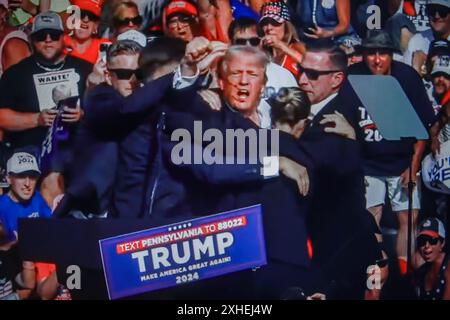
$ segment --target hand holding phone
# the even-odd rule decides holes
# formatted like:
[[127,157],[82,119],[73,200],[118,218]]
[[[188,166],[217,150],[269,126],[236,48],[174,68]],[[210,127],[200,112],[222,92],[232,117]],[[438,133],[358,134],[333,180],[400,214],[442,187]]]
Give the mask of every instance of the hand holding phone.
[[113,44],[108,42],[106,43],[101,43],[100,45],[99,54],[100,60],[102,60],[105,64],[106,62],[107,52],[109,48],[109,47]]
[[79,104],[79,97],[77,96],[75,97],[71,97],[60,101],[59,106],[59,107],[62,112],[61,116],[63,122],[71,123],[80,121],[81,116],[82,112],[80,107]]

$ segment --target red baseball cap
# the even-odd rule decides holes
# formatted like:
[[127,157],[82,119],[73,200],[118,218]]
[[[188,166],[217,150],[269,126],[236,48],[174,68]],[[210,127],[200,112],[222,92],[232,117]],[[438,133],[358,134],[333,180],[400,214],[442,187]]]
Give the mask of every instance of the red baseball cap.
[[70,0],[71,4],[77,6],[82,10],[88,11],[92,13],[98,17],[100,17],[103,4],[104,0]]
[[181,14],[189,16],[198,16],[198,11],[196,7],[191,3],[186,1],[180,0],[176,0],[171,2],[166,6],[165,11],[164,10],[166,19],[173,15],[177,14]]

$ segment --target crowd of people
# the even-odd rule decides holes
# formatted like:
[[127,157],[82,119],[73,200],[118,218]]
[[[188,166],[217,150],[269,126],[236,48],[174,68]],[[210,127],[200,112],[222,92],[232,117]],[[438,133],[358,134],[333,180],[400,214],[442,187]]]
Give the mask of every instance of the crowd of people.
[[[384,299],[406,282],[411,295],[399,296],[430,300],[450,299],[450,268],[445,239],[450,222],[446,166],[450,166],[450,115],[450,0],[115,0],[0,0],[0,230],[0,299],[71,299],[71,292],[58,280],[55,263],[22,260],[18,249],[19,233],[18,222],[20,218],[118,219],[152,219],[160,223],[186,220],[261,203],[268,264],[252,272],[239,272],[223,281],[209,282],[191,298],[286,299]],[[255,130],[260,135],[277,136],[276,146],[268,143],[269,152],[276,149],[277,173],[265,172],[263,163],[243,161],[197,163],[190,158],[209,150],[207,144],[192,141],[192,154],[182,154],[183,164],[173,159],[178,147],[172,136],[180,128],[194,134],[194,121],[201,121],[203,129],[213,128],[224,134],[229,129]],[[384,138],[384,127],[407,127],[412,125],[391,111],[402,101],[408,103],[430,138],[423,140],[413,139],[389,140]],[[394,246],[389,247],[384,220],[394,217],[396,237]],[[368,102],[351,79],[364,79],[364,90],[379,98]],[[430,178],[422,164],[426,157],[439,173]],[[378,75],[395,81],[400,86],[378,87]],[[391,118],[373,117],[374,107]],[[239,155],[226,153],[219,156],[236,160]],[[387,102],[382,96],[400,97]],[[244,150],[252,149],[247,140]],[[298,295],[293,288],[302,288]]]

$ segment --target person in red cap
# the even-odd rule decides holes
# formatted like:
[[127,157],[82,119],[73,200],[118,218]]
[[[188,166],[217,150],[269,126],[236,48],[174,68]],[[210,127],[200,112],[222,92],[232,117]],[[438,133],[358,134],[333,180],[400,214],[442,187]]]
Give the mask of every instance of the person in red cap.
[[425,262],[419,269],[417,273],[417,293],[420,300],[450,300],[450,265],[449,260],[450,256],[444,252],[446,233],[443,223],[438,218],[428,218],[423,221],[418,228],[417,247],[421,256]]
[[224,42],[229,42],[227,31],[232,19],[231,8],[228,0],[216,0],[214,5],[208,0],[199,0],[197,4],[189,0],[173,0],[168,3],[164,10],[163,19],[164,32],[167,36],[181,39],[189,43],[193,38],[200,35],[205,37],[210,41],[214,40]]
[[183,0],[176,0],[168,3],[164,10],[165,32],[167,36],[181,39],[186,42],[190,42],[194,37],[200,35],[200,28],[198,14],[198,10],[195,4],[191,2]]
[[87,61],[92,64],[96,63],[99,57],[100,48],[101,44],[111,42],[107,39],[101,39],[96,37],[103,1],[104,0],[71,0],[72,5],[80,7],[81,13],[81,20],[79,28],[75,28],[70,35],[65,36],[64,40],[66,48],[65,50],[67,54]]

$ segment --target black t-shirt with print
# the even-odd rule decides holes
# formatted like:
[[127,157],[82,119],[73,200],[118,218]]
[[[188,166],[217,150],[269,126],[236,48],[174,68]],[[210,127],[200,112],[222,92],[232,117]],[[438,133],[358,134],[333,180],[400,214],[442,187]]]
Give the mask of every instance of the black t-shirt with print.
[[[10,68],[5,72],[0,80],[0,108],[8,108],[18,112],[27,112],[36,113],[46,109],[57,107],[55,100],[72,96],[83,96],[87,77],[92,70],[92,65],[78,58],[67,56],[63,63],[53,66],[46,66],[36,60],[35,56],[30,56]],[[48,128],[44,127],[39,127],[17,132],[7,132],[6,140],[10,142],[13,148],[21,147],[29,145],[40,147],[46,135]]]

